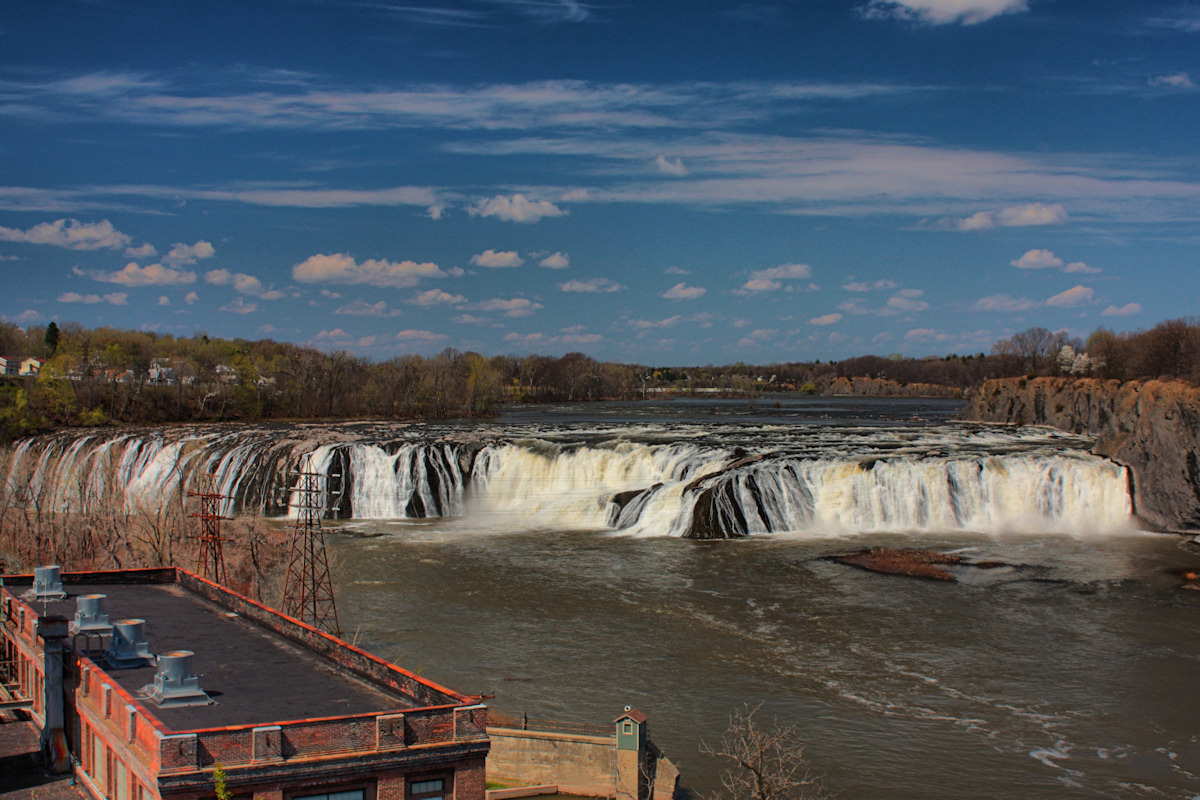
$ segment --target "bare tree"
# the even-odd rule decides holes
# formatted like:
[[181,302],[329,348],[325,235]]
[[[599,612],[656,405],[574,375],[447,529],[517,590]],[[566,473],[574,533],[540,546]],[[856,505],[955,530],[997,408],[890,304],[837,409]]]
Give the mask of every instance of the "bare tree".
[[712,746],[702,742],[701,752],[733,762],[722,776],[721,800],[820,800],[828,796],[806,763],[798,724],[783,726],[776,719],[764,725],[757,716],[763,707],[761,703],[755,706],[745,705],[731,711],[729,725],[718,745]]

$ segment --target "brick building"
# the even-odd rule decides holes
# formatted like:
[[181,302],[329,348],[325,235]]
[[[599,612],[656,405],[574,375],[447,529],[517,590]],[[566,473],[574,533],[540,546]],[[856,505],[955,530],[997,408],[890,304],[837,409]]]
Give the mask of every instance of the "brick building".
[[[46,576],[40,568],[37,576],[5,576],[0,591],[0,650],[9,706],[24,705],[40,730],[49,757],[73,768],[80,784],[95,797],[116,800],[209,800],[215,797],[214,773],[219,764],[234,799],[245,800],[484,800],[487,710],[477,699],[449,690],[349,644],[183,570],[175,568]],[[62,691],[53,690],[60,668]]]

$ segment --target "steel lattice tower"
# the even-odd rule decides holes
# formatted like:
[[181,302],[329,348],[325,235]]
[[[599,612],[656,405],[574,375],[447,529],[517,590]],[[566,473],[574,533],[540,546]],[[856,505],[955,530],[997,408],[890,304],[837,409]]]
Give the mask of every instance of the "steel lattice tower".
[[216,490],[216,477],[211,474],[206,474],[201,477],[199,491],[188,491],[188,496],[199,498],[201,511],[188,515],[200,519],[199,547],[196,568],[197,574],[222,586],[227,585],[227,577],[223,554],[223,544],[225,540],[221,535],[221,521],[233,518],[220,515],[220,502],[226,498]]
[[293,534],[285,582],[282,611],[288,615],[338,636],[340,632],[321,523],[321,519],[328,480],[328,475],[302,471],[298,476],[295,492],[297,514]]

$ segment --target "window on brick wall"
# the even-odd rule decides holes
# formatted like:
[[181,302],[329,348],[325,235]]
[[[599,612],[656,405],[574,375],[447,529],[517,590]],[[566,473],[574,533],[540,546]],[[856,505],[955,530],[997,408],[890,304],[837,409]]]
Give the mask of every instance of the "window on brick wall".
[[408,782],[408,800],[444,800],[446,793],[446,779],[442,777],[435,778],[422,778]]
[[292,800],[365,800],[365,790],[360,788],[358,789],[342,790],[324,793],[299,796],[292,797]]

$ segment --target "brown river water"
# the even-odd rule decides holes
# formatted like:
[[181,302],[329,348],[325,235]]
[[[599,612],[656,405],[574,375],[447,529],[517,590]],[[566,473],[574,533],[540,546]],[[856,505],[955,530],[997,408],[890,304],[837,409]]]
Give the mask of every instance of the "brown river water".
[[[494,695],[488,705],[508,716],[607,724],[628,704],[649,714],[651,736],[683,772],[683,784],[701,796],[716,788],[721,766],[700,753],[701,742],[718,740],[732,708],[749,702],[804,731],[807,761],[836,797],[858,800],[873,798],[1197,798],[1200,789],[1200,592],[1185,591],[1172,570],[1200,565],[1200,549],[1189,538],[1130,530],[1048,530],[793,531],[711,542],[523,521],[509,509],[504,526],[466,514],[429,520],[370,520],[331,524],[339,612],[344,634],[385,657],[459,691]],[[932,548],[1008,565],[992,569],[959,568],[957,584],[868,573],[824,558],[873,545]],[[835,403],[820,424],[858,413]],[[912,419],[902,401],[888,405],[889,419]],[[573,420],[566,410],[548,422]]]

